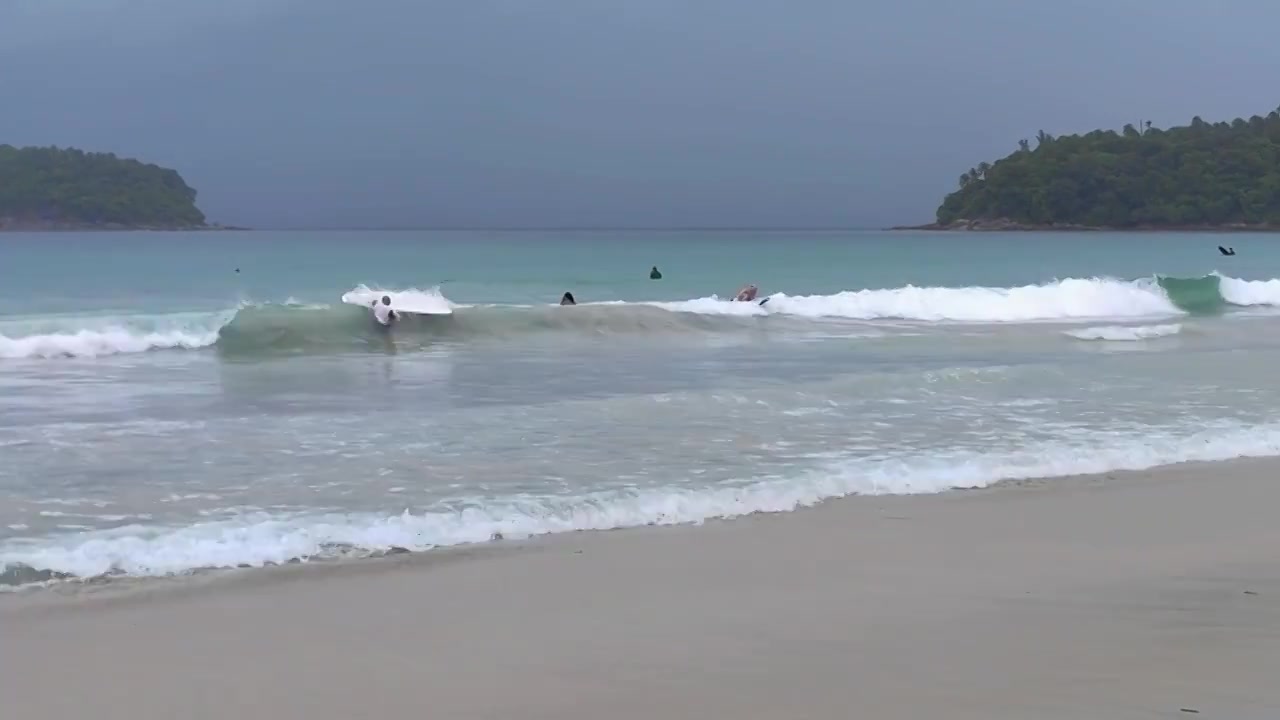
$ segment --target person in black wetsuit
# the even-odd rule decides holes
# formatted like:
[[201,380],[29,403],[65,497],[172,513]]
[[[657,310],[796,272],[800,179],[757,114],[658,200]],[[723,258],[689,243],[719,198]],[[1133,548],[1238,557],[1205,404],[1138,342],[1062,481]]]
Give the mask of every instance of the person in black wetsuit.
[[560,305],[564,306],[569,305],[576,305],[576,300],[571,292],[566,291],[563,295],[560,301]]

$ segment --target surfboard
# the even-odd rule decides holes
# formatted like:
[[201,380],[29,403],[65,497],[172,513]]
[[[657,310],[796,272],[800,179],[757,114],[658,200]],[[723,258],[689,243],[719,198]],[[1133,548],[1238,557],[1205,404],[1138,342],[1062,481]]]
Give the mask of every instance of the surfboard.
[[424,302],[420,302],[393,295],[391,306],[397,313],[406,314],[429,315],[453,315],[453,309],[440,300]]
[[449,301],[439,294],[412,290],[400,292],[363,289],[344,294],[341,300],[345,303],[370,308],[374,302],[385,296],[391,297],[391,308],[399,314],[414,315],[450,315],[454,313]]

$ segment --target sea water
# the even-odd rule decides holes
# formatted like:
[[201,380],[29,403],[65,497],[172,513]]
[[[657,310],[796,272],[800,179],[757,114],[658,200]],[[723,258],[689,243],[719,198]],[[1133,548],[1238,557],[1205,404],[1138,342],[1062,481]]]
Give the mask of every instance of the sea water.
[[[565,531],[690,522],[799,507],[847,495],[931,493],[1013,480],[1280,453],[1280,245],[1265,235],[1115,234],[955,234],[783,231],[367,232],[18,234],[0,236],[0,585],[107,576],[148,576],[409,550]],[[454,309],[449,317],[408,317],[387,333],[374,325],[366,308],[340,302],[352,290],[414,292]],[[748,282],[758,284],[764,305],[728,301]],[[1218,254],[1219,243],[1236,247],[1234,258]],[[579,306],[556,305],[571,290]]]

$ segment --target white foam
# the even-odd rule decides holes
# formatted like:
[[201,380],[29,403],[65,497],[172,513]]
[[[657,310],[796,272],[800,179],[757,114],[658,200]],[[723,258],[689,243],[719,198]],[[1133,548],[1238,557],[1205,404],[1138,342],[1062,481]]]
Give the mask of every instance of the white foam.
[[1093,327],[1076,330],[1065,331],[1064,335],[1083,340],[1124,341],[1137,341],[1174,335],[1180,333],[1182,329],[1181,324],[1163,324],[1159,325],[1129,326],[1111,326]]
[[401,547],[414,550],[485,541],[496,533],[510,539],[549,533],[698,522],[764,512],[785,512],[847,495],[933,493],[956,488],[982,488],[997,481],[1140,469],[1180,462],[1280,455],[1280,425],[1250,426],[1221,423],[1198,433],[1161,434],[1150,428],[1108,435],[1093,434],[997,454],[958,449],[938,454],[864,457],[830,461],[820,469],[795,477],[766,477],[738,486],[691,488],[686,485],[642,490],[591,493],[573,497],[523,495],[494,500],[478,500],[421,514],[246,514],[234,519],[173,528],[134,526],[38,539],[14,539],[0,544],[0,567],[20,563],[33,568],[90,577],[111,573],[152,576],[187,572],[199,568],[255,566],[350,552],[361,554]]
[[153,315],[89,316],[54,316],[7,319],[0,323],[0,359],[76,357],[96,357],[164,349],[192,349],[210,346],[217,341],[220,328],[234,317],[236,310],[208,313],[178,313]]
[[1228,303],[1240,306],[1255,306],[1259,305],[1280,306],[1280,279],[1275,279],[1252,281],[1219,275],[1219,292]]
[[717,296],[713,295],[707,297],[675,302],[650,302],[644,304],[675,312],[683,312],[712,315],[722,315],[755,316],[768,314],[767,310],[756,302],[744,302],[722,299]]
[[1044,284],[1008,288],[988,287],[967,287],[961,288],[908,286],[891,289],[867,289],[827,295],[793,296],[782,293],[771,295],[766,305],[722,300],[715,296],[674,303],[649,303],[669,310],[695,313],[747,315],[783,314],[815,318],[842,318],[863,320],[894,319],[927,321],[1004,322],[1098,318],[1125,318],[1175,316],[1183,314],[1153,279],[1126,281],[1103,278],[1061,280]]
[[99,331],[82,330],[78,332],[11,338],[0,334],[0,358],[13,359],[26,358],[95,357],[160,349],[191,349],[209,346],[217,342],[218,330],[200,332],[137,333],[124,328],[112,328]]
[[363,306],[367,308],[375,301],[386,295],[392,297],[392,307],[412,313],[441,314],[451,314],[456,306],[445,297],[438,287],[423,290],[412,288],[399,290],[372,288],[362,284],[343,294],[341,300],[345,303]]

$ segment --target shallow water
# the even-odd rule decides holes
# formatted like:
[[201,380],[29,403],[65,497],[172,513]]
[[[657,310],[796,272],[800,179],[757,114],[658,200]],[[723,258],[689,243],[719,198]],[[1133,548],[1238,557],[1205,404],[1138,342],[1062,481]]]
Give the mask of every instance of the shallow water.
[[[1222,236],[724,232],[710,233],[285,233],[18,235],[0,237],[0,565],[8,585],[53,575],[158,574],[404,547],[414,549],[542,532],[676,522],[785,509],[847,494],[933,492],[995,481],[1280,453],[1280,386],[1273,371],[1280,358],[1280,252],[1267,236],[1231,236],[1237,257],[1217,255]],[[449,317],[412,318],[386,334],[371,325],[366,311],[339,298],[362,285],[374,291],[414,289],[454,308]],[[722,301],[747,281],[759,284],[766,305]],[[555,306],[563,291],[572,289],[581,305]],[[664,280],[646,279],[655,263]]]

